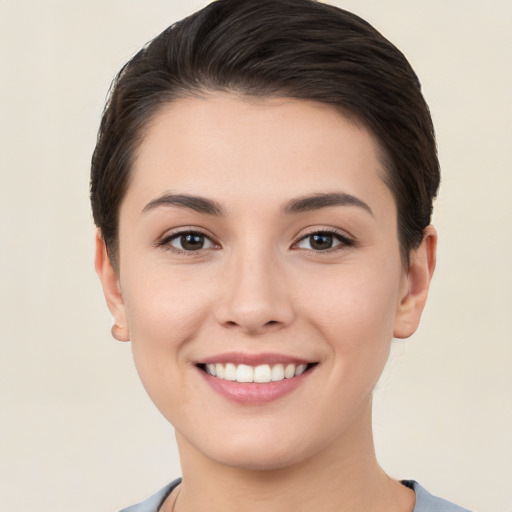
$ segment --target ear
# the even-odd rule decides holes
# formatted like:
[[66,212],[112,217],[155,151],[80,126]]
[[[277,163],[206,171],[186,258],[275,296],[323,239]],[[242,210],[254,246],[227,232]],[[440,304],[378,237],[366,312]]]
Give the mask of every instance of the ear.
[[404,278],[404,290],[402,298],[398,306],[395,322],[394,333],[394,338],[407,338],[413,334],[417,328],[427,299],[430,282],[433,275],[436,263],[437,233],[434,227],[430,225],[426,228],[423,239],[419,247],[410,253],[410,262],[407,274]]
[[105,298],[109,309],[114,318],[115,325],[111,328],[113,337],[120,341],[129,341],[130,339],[127,323],[125,307],[117,273],[113,267],[107,252],[106,246],[100,230],[98,227],[96,234],[95,268],[101,282]]

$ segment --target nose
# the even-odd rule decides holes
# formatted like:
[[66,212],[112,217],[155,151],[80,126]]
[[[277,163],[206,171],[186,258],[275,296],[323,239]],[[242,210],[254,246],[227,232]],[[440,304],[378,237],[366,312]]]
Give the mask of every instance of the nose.
[[227,266],[219,291],[219,299],[216,306],[215,315],[218,322],[225,327],[238,330],[247,334],[256,335],[279,330],[293,322],[294,316],[293,305],[282,267],[278,261],[267,254],[260,253],[244,257],[235,256]]

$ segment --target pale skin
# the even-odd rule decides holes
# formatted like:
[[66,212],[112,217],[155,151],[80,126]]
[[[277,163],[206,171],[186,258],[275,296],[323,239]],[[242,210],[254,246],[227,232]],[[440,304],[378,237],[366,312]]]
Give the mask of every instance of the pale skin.
[[[175,428],[182,466],[183,484],[165,501],[161,511],[196,512],[238,511],[411,512],[414,507],[414,492],[387,476],[377,463],[373,444],[371,418],[372,391],[384,367],[393,337],[406,338],[417,329],[434,269],[437,237],[434,227],[427,227],[421,245],[412,251],[407,269],[401,259],[397,228],[397,213],[393,195],[382,179],[385,174],[375,140],[368,131],[328,106],[309,101],[282,98],[250,99],[226,93],[211,93],[202,98],[182,98],[162,108],[149,126],[136,157],[128,191],[121,204],[119,219],[119,267],[111,266],[100,232],[97,237],[96,266],[115,325],[115,337],[132,343],[135,364],[149,396]],[[211,389],[197,363],[209,357],[231,352],[284,354],[314,363],[299,387],[275,400],[261,404],[238,403]],[[182,241],[181,232],[194,233],[199,249],[193,250]],[[322,194],[331,201],[326,207],[309,200]],[[198,208],[197,197],[216,208]],[[314,234],[319,234],[324,245],[318,246]]]

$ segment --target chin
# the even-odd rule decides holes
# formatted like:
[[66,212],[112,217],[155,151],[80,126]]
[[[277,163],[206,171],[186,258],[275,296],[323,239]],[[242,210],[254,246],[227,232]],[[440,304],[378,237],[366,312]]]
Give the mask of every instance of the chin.
[[300,455],[296,450],[288,449],[271,450],[263,448],[260,446],[254,449],[251,449],[247,447],[236,450],[231,447],[228,454],[225,450],[217,454],[212,454],[216,462],[225,466],[247,471],[274,471],[283,469],[297,464],[301,459]]
[[[208,441],[200,437],[195,440],[188,438],[186,450],[192,448],[196,455],[205,456],[215,464],[247,471],[275,471],[291,467],[309,458],[322,449],[323,444],[320,440],[308,439],[302,434],[296,431],[263,428],[257,429],[252,428],[242,435],[239,431],[236,435],[228,435],[224,432],[220,435],[213,435]],[[178,438],[178,445],[182,444]],[[216,441],[211,445],[209,441]]]

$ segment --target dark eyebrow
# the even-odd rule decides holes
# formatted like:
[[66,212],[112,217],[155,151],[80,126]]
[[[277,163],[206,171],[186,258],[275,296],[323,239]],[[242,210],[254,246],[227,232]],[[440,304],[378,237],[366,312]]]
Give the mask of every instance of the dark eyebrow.
[[224,209],[215,201],[198,196],[183,194],[177,194],[167,193],[149,202],[141,212],[144,213],[159,207],[163,206],[184,208],[208,215],[220,216],[224,215]]
[[373,213],[369,205],[360,199],[352,195],[344,193],[339,192],[335,193],[319,193],[308,195],[290,200],[283,206],[282,211],[283,214],[294,214],[322,209],[323,208],[335,206],[354,206],[359,207],[365,210],[373,216]]

